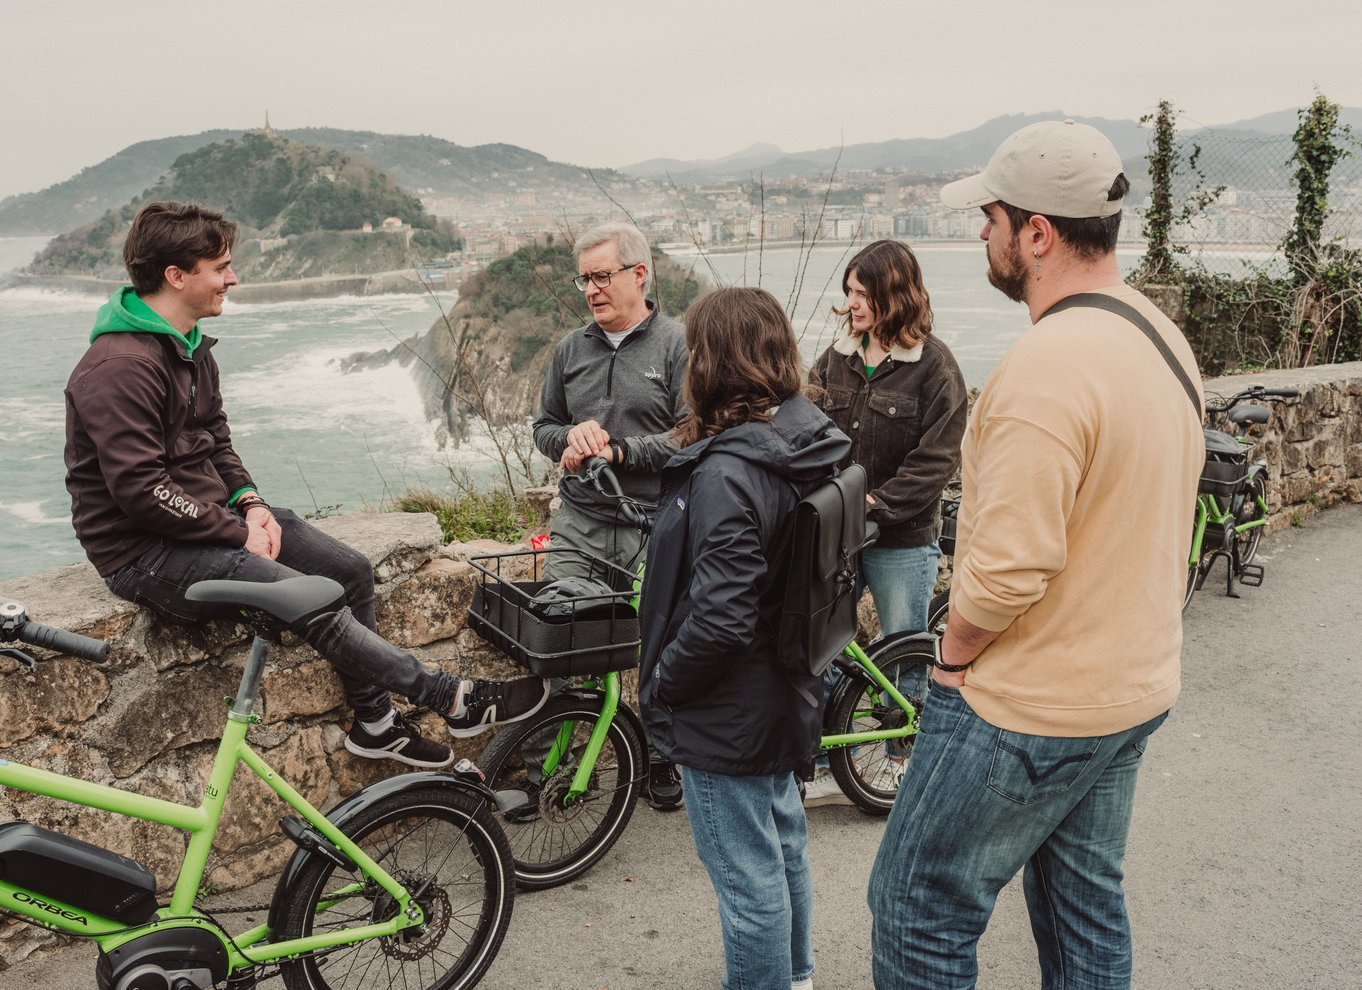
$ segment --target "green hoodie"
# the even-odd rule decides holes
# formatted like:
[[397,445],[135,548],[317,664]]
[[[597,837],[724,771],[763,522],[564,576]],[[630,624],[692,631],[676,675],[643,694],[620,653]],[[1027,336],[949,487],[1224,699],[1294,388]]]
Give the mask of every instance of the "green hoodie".
[[201,332],[197,322],[187,337],[181,333],[137,295],[131,285],[120,288],[98,311],[90,337],[91,344],[101,334],[116,332],[147,332],[166,335],[176,339],[185,349],[186,355],[191,357],[201,341]]

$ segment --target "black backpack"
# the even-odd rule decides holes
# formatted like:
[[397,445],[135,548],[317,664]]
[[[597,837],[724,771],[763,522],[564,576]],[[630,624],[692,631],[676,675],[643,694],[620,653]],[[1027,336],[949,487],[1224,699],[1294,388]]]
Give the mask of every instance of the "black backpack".
[[866,543],[866,474],[863,467],[855,463],[803,496],[795,508],[791,557],[777,640],[778,654],[785,669],[805,675],[821,675],[857,631],[856,601],[852,598],[858,575],[859,553]]

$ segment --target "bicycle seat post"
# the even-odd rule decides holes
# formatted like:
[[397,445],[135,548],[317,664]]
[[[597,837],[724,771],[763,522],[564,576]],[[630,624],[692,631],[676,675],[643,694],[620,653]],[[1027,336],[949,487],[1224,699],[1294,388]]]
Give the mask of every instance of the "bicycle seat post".
[[269,646],[269,640],[258,631],[253,640],[250,652],[231,711],[232,716],[245,719],[250,717],[259,691],[265,667],[265,660]]

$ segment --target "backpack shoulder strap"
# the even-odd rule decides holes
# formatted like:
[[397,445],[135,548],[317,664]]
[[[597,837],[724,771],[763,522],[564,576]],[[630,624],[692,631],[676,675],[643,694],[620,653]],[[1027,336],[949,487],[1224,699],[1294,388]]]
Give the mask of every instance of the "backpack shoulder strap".
[[1079,293],[1062,299],[1042,314],[1041,319],[1058,312],[1075,307],[1095,308],[1123,317],[1142,331],[1155,346],[1177,378],[1188,396],[1198,417],[1202,416],[1202,406],[1195,386],[1166,343],[1146,317],[1127,303],[1102,293]]

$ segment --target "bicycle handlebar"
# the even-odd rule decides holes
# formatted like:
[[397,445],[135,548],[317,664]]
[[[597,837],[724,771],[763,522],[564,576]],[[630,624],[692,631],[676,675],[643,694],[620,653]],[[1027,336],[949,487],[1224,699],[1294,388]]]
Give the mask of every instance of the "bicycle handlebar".
[[1,602],[0,607],[0,641],[17,641],[96,663],[102,663],[106,661],[111,648],[107,642],[28,620],[25,607],[19,602]]
[[575,476],[578,481],[592,485],[598,493],[611,500],[617,502],[625,519],[645,533],[651,532],[652,521],[643,504],[623,493],[619,480],[609,462],[599,456],[586,457]]
[[1206,412],[1211,413],[1224,413],[1228,411],[1238,403],[1249,400],[1285,401],[1299,397],[1300,393],[1298,389],[1292,388],[1266,388],[1260,385],[1250,385],[1245,389],[1218,403],[1208,397],[1206,403]]

